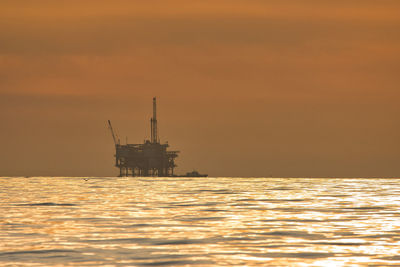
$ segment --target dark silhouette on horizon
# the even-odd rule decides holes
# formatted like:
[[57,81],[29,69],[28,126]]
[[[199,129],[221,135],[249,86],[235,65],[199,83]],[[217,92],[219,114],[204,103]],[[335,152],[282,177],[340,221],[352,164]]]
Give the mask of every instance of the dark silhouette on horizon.
[[174,175],[174,168],[177,167],[175,160],[178,156],[179,151],[168,151],[169,142],[161,143],[158,136],[157,115],[156,96],[153,99],[153,116],[150,121],[151,123],[151,136],[150,140],[146,140],[143,144],[129,144],[121,145],[117,134],[115,133],[110,120],[108,120],[108,125],[112,135],[116,151],[115,157],[116,159],[115,166],[119,168],[120,172],[119,176],[138,176],[147,177],[151,176],[166,177],[207,177],[207,174],[201,174],[196,171],[189,172],[184,175]]
[[178,156],[179,151],[168,151],[169,143],[161,143],[158,136],[156,102],[156,96],[153,99],[153,116],[151,119],[151,139],[146,141],[142,144],[131,144],[121,145],[118,137],[115,133],[111,124],[110,120],[108,120],[108,125],[114,141],[116,152],[115,156],[116,160],[115,166],[120,169],[119,177],[126,176],[150,176],[167,177],[174,176],[174,168],[176,167],[175,160]]

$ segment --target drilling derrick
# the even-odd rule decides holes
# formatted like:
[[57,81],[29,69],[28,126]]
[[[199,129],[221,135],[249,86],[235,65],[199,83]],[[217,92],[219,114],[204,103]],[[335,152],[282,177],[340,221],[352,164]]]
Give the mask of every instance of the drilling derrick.
[[151,119],[151,143],[158,143],[157,125],[156,108],[156,99],[154,96],[153,101],[153,117]]
[[160,141],[158,137],[157,120],[156,99],[154,96],[153,101],[153,115],[150,121],[151,123],[151,133],[150,140],[146,140],[143,144],[129,144],[121,145],[114,132],[110,121],[108,122],[114,141],[116,152],[115,157],[116,161],[115,166],[119,168],[120,172],[120,176],[156,176],[163,177],[174,176],[174,168],[176,167],[175,160],[177,158],[179,151],[168,151],[169,146],[167,142],[163,144]]

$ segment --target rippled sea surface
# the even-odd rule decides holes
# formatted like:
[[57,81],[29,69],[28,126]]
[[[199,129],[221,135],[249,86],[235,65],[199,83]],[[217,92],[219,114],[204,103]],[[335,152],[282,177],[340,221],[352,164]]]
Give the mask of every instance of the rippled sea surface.
[[50,177],[12,178],[2,177],[0,181],[0,266],[52,266],[56,265],[97,266],[168,266],[191,265],[204,266],[299,266],[400,265],[400,179],[333,179],[285,178],[84,178]]

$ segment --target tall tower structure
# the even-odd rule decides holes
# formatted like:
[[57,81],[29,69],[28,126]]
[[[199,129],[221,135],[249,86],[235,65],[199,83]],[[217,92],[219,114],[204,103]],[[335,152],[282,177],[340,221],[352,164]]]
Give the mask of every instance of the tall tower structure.
[[157,143],[159,142],[158,137],[157,120],[156,100],[156,97],[153,97],[153,116],[151,119],[151,143]]

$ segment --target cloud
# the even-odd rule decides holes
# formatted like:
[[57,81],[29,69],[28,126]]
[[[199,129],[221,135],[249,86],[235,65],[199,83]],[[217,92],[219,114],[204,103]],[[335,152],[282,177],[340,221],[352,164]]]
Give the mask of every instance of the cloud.
[[306,49],[309,45],[318,43],[326,49],[339,49],[347,43],[357,42],[362,45],[375,42],[399,44],[400,38],[396,33],[400,23],[368,22],[343,22],[317,21],[305,19],[300,20],[284,18],[277,19],[265,18],[179,18],[141,19],[126,17],[118,18],[90,19],[74,21],[37,22],[29,23],[10,23],[0,26],[1,33],[0,40],[0,54],[36,54],[40,55],[63,54],[107,55],[111,53],[126,53],[138,47],[151,46],[156,49],[162,46],[197,46],[222,44],[228,46],[260,45],[267,49],[283,51],[290,49]]

